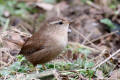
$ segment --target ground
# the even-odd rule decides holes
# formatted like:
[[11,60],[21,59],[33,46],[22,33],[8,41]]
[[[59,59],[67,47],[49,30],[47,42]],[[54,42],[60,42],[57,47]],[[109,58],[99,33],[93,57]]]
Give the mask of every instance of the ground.
[[[5,0],[0,0],[0,36],[0,80],[97,80],[101,79],[108,80],[106,79],[113,80],[119,80],[120,78],[120,23],[120,8],[119,1],[117,0],[68,0],[29,0],[31,1],[25,0],[9,0],[3,1]],[[18,54],[20,50],[28,38],[32,36],[32,34],[36,32],[46,19],[60,15],[67,18],[68,18],[71,22],[70,26],[71,32],[70,31],[68,37],[69,42],[68,45],[63,53],[64,54],[61,54],[55,59],[50,62],[46,63],[45,65],[47,69],[45,71],[42,67],[42,65],[37,65],[36,69],[31,63],[27,61],[23,55]]]

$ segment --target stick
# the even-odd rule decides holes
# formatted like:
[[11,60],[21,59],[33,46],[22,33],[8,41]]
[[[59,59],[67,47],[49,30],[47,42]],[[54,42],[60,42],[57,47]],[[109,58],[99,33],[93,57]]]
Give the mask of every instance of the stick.
[[119,31],[114,31],[116,32],[112,32],[108,34],[104,35],[92,40],[89,42],[84,43],[86,44],[86,45],[90,43],[90,42],[94,42],[102,38],[104,38],[114,34],[118,32]]
[[105,63],[109,60],[114,56],[120,52],[120,49],[118,50],[107,58],[102,62],[98,64],[98,65],[93,68],[94,71],[97,67],[98,67]]
[[77,33],[87,41],[90,43],[92,44],[90,45],[93,45],[97,50],[101,51],[102,50],[98,48],[98,47],[85,37],[85,36],[75,29],[71,27],[72,30]]

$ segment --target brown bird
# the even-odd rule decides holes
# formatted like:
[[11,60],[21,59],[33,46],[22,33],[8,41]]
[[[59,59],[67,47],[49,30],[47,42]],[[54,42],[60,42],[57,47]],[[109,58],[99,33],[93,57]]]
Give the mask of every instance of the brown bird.
[[66,46],[68,41],[68,33],[69,21],[67,19],[61,18],[55,17],[57,18],[53,18],[46,20],[45,24],[40,27],[39,31],[33,34],[32,37],[29,38],[23,46],[19,54],[23,54],[29,62],[30,61],[35,67],[38,64],[42,64],[46,63],[55,58],[61,53],[62,53],[62,52]]

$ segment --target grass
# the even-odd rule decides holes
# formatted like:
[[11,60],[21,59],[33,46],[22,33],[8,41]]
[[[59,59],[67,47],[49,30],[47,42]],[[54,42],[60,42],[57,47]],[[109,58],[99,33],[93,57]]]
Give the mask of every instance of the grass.
[[[49,70],[56,70],[60,73],[58,74],[62,76],[66,76],[70,79],[68,80],[73,80],[80,79],[80,75],[91,80],[93,78],[97,77],[96,74],[96,68],[95,70],[92,69],[95,65],[94,59],[91,60],[91,59],[87,57],[91,57],[88,55],[92,55],[93,51],[92,51],[87,47],[88,48],[82,47],[80,47],[74,48],[74,46],[68,45],[68,46],[66,50],[66,51],[70,50],[72,50],[72,53],[73,55],[76,54],[79,56],[81,56],[76,59],[77,60],[72,60],[72,61],[68,59],[65,57],[63,57],[67,59],[67,61],[66,61],[62,58],[58,58],[50,62],[45,64],[45,65],[47,69],[48,70],[45,70],[43,69],[41,64],[40,64],[36,66],[37,70],[37,72],[34,66],[26,60],[24,56],[20,55],[17,55],[16,57],[16,61],[12,64],[10,66],[4,67],[4,68],[0,70],[0,78],[2,79],[11,80],[15,79],[16,76],[22,76],[17,78],[19,79],[23,76],[20,75],[23,75],[25,80],[35,78],[37,79],[36,75],[38,74],[36,73],[42,74],[40,73],[45,72]],[[106,63],[101,66],[97,68],[98,69],[103,72],[103,76],[107,77],[110,73],[115,67],[116,66]],[[61,56],[64,56],[64,54],[61,54]],[[66,52],[64,53],[68,54]],[[30,76],[31,75],[33,76]],[[28,78],[25,78],[26,77]]]
[[[78,44],[77,46],[73,45],[68,45],[66,49],[65,53],[69,55],[71,54],[71,58],[66,58],[69,56],[64,56],[66,54],[61,54],[61,56],[59,56],[61,58],[58,58],[50,62],[45,64],[45,65],[47,68],[47,70],[52,70],[56,69],[58,72],[60,77],[61,76],[65,76],[70,80],[75,80],[80,79],[80,75],[83,77],[89,79],[98,77],[96,75],[96,68],[95,70],[91,69],[95,66],[96,62],[95,62],[93,57],[91,57],[89,56],[94,54],[93,53],[100,53],[100,52],[92,48],[87,47],[83,45],[82,46],[78,43],[77,43]],[[37,72],[34,66],[26,60],[24,56],[20,55],[17,55],[16,57],[16,61],[15,61],[10,65],[5,67],[0,70],[0,79],[4,80],[11,80],[23,78],[26,80],[28,79],[29,80],[32,78],[36,78],[36,74]],[[5,31],[9,28],[10,20],[10,19],[5,17],[4,14],[4,10],[8,10],[8,11],[12,16],[16,16],[24,18],[26,18],[28,13],[31,14],[39,12],[38,9],[33,7],[34,6],[29,6],[22,2],[23,3],[17,3],[17,1],[5,0],[7,1],[1,0],[0,1],[0,21],[0,26],[1,26],[4,28],[1,30]],[[106,78],[111,72],[112,72],[115,67],[115,65],[111,64],[110,65],[108,60],[108,63],[106,63],[97,68],[98,69],[103,73]],[[103,19],[102,18],[101,23],[107,24],[110,29],[111,30],[115,28],[115,25],[108,19]],[[40,64],[36,66],[38,73],[41,73],[47,71],[42,68],[42,64],[41,66]],[[45,15],[44,14],[40,14],[38,20],[41,21],[45,19]],[[45,0],[46,2],[51,3],[53,4],[55,0],[51,0],[51,2],[48,1],[50,0]],[[77,58],[73,59],[73,58],[76,54]],[[3,44],[0,44],[1,47],[3,47]],[[69,51],[72,53],[67,53],[67,51]],[[62,55],[63,57],[62,59],[61,57]],[[98,54],[96,55],[99,56]],[[84,0],[86,1],[88,0]]]
[[[67,76],[71,75],[73,76],[68,78],[70,78],[70,80],[76,79],[75,78],[77,79],[79,74],[81,74],[86,77],[91,78],[94,76],[95,70],[94,72],[91,68],[94,66],[94,62],[88,61],[88,57],[87,59],[88,53],[89,55],[91,51],[85,48],[79,48],[74,51],[72,51],[72,54],[76,54],[74,53],[79,52],[80,55],[80,53],[85,55],[84,56],[83,58],[78,58],[78,59],[71,62],[72,61],[67,61],[67,62],[63,60],[60,59],[56,60],[51,61],[53,62],[47,63],[45,65],[47,68],[47,70],[52,70],[50,69],[54,70],[55,69],[59,71],[61,75],[67,75]],[[5,80],[10,80],[14,79],[12,77],[18,74],[31,74],[31,72],[36,72],[35,69],[35,67],[25,59],[25,57],[21,55],[17,55],[17,61],[16,61],[11,65],[7,67],[6,67],[0,71],[0,75],[2,79],[3,78],[6,76],[8,77],[8,76],[12,78],[13,79],[7,79]],[[45,71],[42,67],[42,65],[38,64],[40,65],[37,65],[38,72],[40,73]],[[72,49],[72,47],[68,46],[70,48],[67,48],[67,50],[70,49]],[[74,79],[73,77],[74,75]]]

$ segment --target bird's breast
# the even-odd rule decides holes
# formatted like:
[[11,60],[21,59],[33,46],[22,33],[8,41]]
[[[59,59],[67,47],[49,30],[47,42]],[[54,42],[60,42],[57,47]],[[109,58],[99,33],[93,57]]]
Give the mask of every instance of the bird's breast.
[[[61,32],[63,31],[60,31],[56,32],[52,32],[48,34],[44,35],[44,36],[48,35],[46,36],[50,39],[48,40],[47,41],[46,46],[50,47],[61,48],[65,48],[68,42],[68,35],[66,31]],[[51,44],[52,44],[52,45],[51,46]]]
[[65,37],[61,36],[61,37],[56,38],[56,45],[61,48],[65,48],[68,42],[67,37]]

